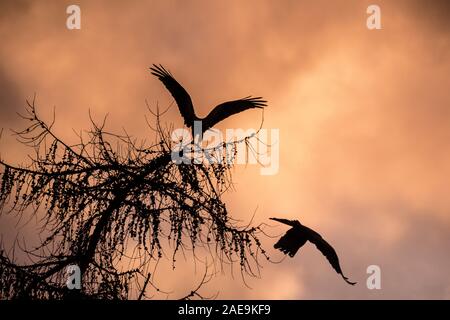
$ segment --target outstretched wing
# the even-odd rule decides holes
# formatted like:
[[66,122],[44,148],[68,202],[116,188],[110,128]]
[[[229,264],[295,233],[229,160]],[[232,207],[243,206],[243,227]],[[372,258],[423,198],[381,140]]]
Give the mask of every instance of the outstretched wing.
[[308,240],[314,244],[317,248],[327,259],[331,265],[335,270],[339,274],[340,274],[347,283],[353,285],[357,282],[350,282],[347,277],[345,277],[340,266],[339,259],[336,252],[333,247],[318,234],[318,233],[311,229],[305,227],[308,231]]
[[212,127],[219,122],[235,114],[239,113],[248,109],[257,108],[262,108],[267,105],[267,101],[263,100],[262,97],[249,97],[251,96],[238,100],[230,101],[220,104],[213,109],[207,116],[203,121],[203,130],[205,131]]
[[299,224],[300,223],[296,220],[291,220],[280,218],[273,218],[273,217],[268,219],[273,220],[290,226],[295,227],[293,226],[298,226]]
[[301,233],[298,228],[293,227],[287,231],[285,235],[281,237],[277,243],[275,243],[274,248],[279,250],[286,254],[288,254],[292,258],[302,246],[306,243],[307,239],[305,234]]
[[154,65],[150,69],[152,74],[156,76],[165,86],[171,94],[175,100],[178,106],[179,110],[181,114],[184,119],[184,122],[187,127],[192,127],[193,123],[196,118],[191,98],[187,92],[173,77],[162,65]]
[[272,220],[291,226],[292,228],[287,231],[285,235],[281,237],[277,243],[274,246],[275,249],[279,249],[281,251],[285,254],[287,254],[292,258],[296,253],[306,242],[308,240],[305,234],[300,227],[301,227],[300,223],[296,220],[291,220],[279,218],[269,218]]

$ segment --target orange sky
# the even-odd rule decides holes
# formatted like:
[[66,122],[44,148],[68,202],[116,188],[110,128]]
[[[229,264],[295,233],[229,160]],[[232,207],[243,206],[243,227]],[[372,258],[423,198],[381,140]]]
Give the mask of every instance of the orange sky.
[[[347,286],[312,245],[306,245],[294,259],[287,258],[280,264],[266,264],[259,279],[250,280],[251,290],[237,276],[232,281],[229,274],[218,276],[205,289],[206,293],[220,291],[219,298],[284,298],[288,299],[345,298],[450,298],[450,255],[450,199],[448,195],[450,170],[450,97],[448,93],[450,68],[450,7],[446,1],[377,1],[382,13],[382,30],[369,31],[366,27],[366,8],[372,1],[159,1],[77,1],[81,8],[82,21],[81,30],[71,31],[65,28],[66,8],[72,1],[16,1],[0,3],[0,126],[8,129],[23,125],[15,114],[36,91],[40,112],[49,119],[55,105],[57,114],[56,131],[67,140],[75,139],[72,128],[78,131],[89,127],[88,109],[98,120],[109,112],[109,129],[119,131],[123,127],[134,136],[145,137],[150,134],[143,115],[147,114],[145,103],[167,105],[172,101],[165,89],[147,70],[152,63],[163,63],[191,94],[199,114],[203,116],[217,103],[250,95],[262,95],[270,102],[264,113],[264,128],[280,130],[280,169],[276,176],[260,176],[258,166],[238,166],[234,173],[235,191],[225,197],[233,217],[248,219],[256,211],[256,221],[264,221],[273,215],[295,218],[320,232],[337,250],[345,273],[359,284],[355,287]],[[180,270],[171,273],[163,271],[162,287],[168,291],[183,292],[197,282]],[[224,121],[220,128],[259,128],[261,113],[249,111]],[[20,163],[24,149],[5,131],[0,142],[1,157]],[[380,265],[382,273],[382,290],[366,289],[366,267],[371,264]],[[166,120],[180,126],[182,122],[176,108],[172,108]],[[12,233],[13,219],[2,217],[1,232]],[[271,233],[280,235],[286,228],[276,227]],[[281,260],[281,254],[271,249],[270,255]],[[265,241],[270,249],[273,239]]]

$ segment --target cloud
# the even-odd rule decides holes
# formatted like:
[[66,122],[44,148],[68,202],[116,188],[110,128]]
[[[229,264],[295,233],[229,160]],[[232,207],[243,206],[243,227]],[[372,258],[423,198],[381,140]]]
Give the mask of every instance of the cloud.
[[[146,97],[152,105],[169,105],[172,99],[166,90],[147,70],[152,63],[163,63],[190,92],[199,114],[204,115],[219,102],[249,95],[262,95],[270,101],[264,115],[266,128],[280,128],[280,170],[278,175],[261,177],[257,167],[238,167],[234,173],[236,191],[226,195],[227,204],[234,217],[246,219],[256,210],[256,219],[262,221],[275,214],[298,219],[319,231],[336,247],[347,275],[360,283],[352,289],[338,277],[319,253],[309,246],[293,259],[285,259],[281,264],[265,266],[261,279],[252,280],[253,290],[247,289],[240,280],[230,281],[227,274],[210,283],[210,290],[224,288],[222,297],[251,298],[448,298],[447,271],[450,263],[443,253],[449,244],[448,234],[450,202],[447,195],[450,158],[448,143],[450,136],[448,83],[450,74],[447,2],[380,1],[383,30],[368,31],[365,24],[366,8],[372,2],[286,1],[281,5],[270,1],[184,2],[180,1],[140,2],[81,1],[82,30],[70,31],[65,28],[65,8],[63,3],[39,4],[24,2],[0,8],[2,42],[0,67],[1,103],[0,120],[9,123],[14,113],[22,108],[22,101],[36,92],[41,113],[50,118],[53,104],[57,111],[56,130],[66,139],[74,139],[72,129],[85,129],[89,126],[88,109],[98,118],[109,112],[111,131],[126,128],[137,137],[149,137],[143,116]],[[249,112],[226,120],[219,128],[243,128],[260,126],[260,114]],[[380,264],[383,274],[383,290],[374,292],[365,289],[366,269],[369,264]],[[12,140],[1,147],[11,160],[22,161]],[[185,288],[188,284],[168,272],[167,288]],[[182,125],[177,109],[172,107],[165,120]],[[270,248],[274,239],[266,239],[266,246]],[[265,288],[276,288],[276,294]]]
[[2,89],[0,92],[0,103],[1,107],[0,126],[2,127],[13,122],[17,119],[16,110],[18,109],[17,105],[22,105],[24,101],[20,97],[20,92],[19,85],[16,84],[13,77],[9,76],[4,70],[0,69],[0,86]]

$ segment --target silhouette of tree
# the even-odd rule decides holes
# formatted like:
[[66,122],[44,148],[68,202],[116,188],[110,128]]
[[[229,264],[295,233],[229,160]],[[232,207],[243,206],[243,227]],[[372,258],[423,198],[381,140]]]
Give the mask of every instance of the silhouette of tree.
[[[126,134],[120,135],[105,131],[105,120],[99,125],[91,118],[92,128],[87,134],[78,136],[79,144],[68,145],[52,131],[54,120],[49,124],[39,118],[34,100],[27,101],[26,114],[21,116],[31,124],[26,129],[15,133],[19,141],[35,151],[28,166],[15,166],[1,160],[0,214],[15,214],[20,218],[38,222],[43,237],[39,245],[32,249],[17,243],[8,251],[3,244],[0,256],[0,299],[24,298],[35,299],[90,298],[121,299],[133,298],[146,299],[160,289],[153,281],[154,276],[147,266],[151,263],[167,257],[170,250],[173,267],[180,251],[191,250],[203,250],[212,256],[214,263],[238,263],[242,275],[258,275],[260,256],[267,257],[258,238],[261,231],[260,226],[241,225],[231,217],[221,196],[232,186],[230,152],[235,155],[237,143],[248,143],[248,138],[228,143],[219,150],[221,160],[214,163],[176,164],[171,159],[173,143],[170,139],[170,130],[161,126],[159,110],[156,114],[156,141],[149,146]],[[81,290],[68,290],[66,268],[76,264],[81,270],[82,286]],[[211,277],[207,270],[199,285],[184,298],[203,298],[198,291]],[[26,254],[28,263],[18,263],[15,252],[18,248]],[[138,262],[128,268],[122,261],[128,258]]]

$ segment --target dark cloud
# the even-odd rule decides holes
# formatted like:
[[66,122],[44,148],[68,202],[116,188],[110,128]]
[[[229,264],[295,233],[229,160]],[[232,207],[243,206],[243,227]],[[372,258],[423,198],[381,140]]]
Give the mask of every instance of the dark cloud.
[[[448,245],[449,210],[448,185],[450,154],[447,147],[450,136],[448,87],[450,70],[450,49],[445,32],[448,28],[448,1],[381,1],[383,31],[368,31],[365,25],[367,6],[373,1],[286,1],[281,5],[272,1],[230,1],[225,2],[199,1],[120,2],[81,1],[82,30],[69,32],[64,25],[65,11],[63,2],[37,3],[2,1],[0,28],[2,39],[0,67],[0,117],[2,124],[14,120],[14,112],[21,109],[24,98],[36,91],[41,112],[49,114],[53,105],[57,106],[56,130],[65,138],[73,138],[72,128],[85,129],[89,124],[87,109],[99,117],[109,112],[111,132],[125,127],[141,138],[148,135],[142,115],[145,111],[144,99],[165,105],[171,102],[170,96],[158,80],[150,76],[147,68],[152,63],[163,63],[189,91],[201,116],[220,101],[252,94],[269,98],[264,127],[280,129],[280,172],[277,176],[263,177],[252,166],[235,172],[236,193],[227,194],[227,203],[234,216],[246,220],[258,206],[257,219],[264,220],[274,214],[296,218],[318,230],[337,247],[346,275],[360,282],[357,288],[348,288],[331,270],[325,259],[308,246],[300,256],[263,269],[262,282],[253,281],[255,290],[246,290],[240,281],[230,282],[228,275],[211,283],[213,294],[218,286],[224,289],[220,297],[321,298],[387,298],[442,297],[449,263],[442,253]],[[386,277],[384,289],[379,292],[369,292],[365,287],[365,270],[368,264],[380,264]],[[228,120],[223,127],[258,127],[260,118],[249,112]],[[167,122],[181,123],[177,108],[168,112]],[[2,144],[2,155],[7,149],[13,161],[15,144]],[[184,274],[177,278],[169,276],[173,289],[186,278]],[[267,292],[267,287],[276,288],[276,294]]]
[[417,26],[422,26],[424,25],[429,26],[436,32],[450,32],[450,1],[444,0],[435,0],[431,1],[417,0],[412,1],[401,1],[401,8],[406,11],[410,13],[410,17],[417,23]]
[[28,14],[32,6],[32,1],[24,0],[19,0],[17,1],[0,1],[0,35],[2,35],[2,47],[0,50],[0,126],[4,127],[17,120],[17,112],[22,108],[25,102],[24,97],[21,97],[20,85],[15,75],[15,71],[11,71],[9,67],[10,57],[4,50],[5,44],[4,42],[14,38],[17,34],[15,29],[18,28],[18,22],[24,15]]
[[20,92],[20,86],[15,83],[15,79],[8,74],[4,70],[3,71],[0,64],[0,123],[2,127],[12,122],[16,121],[17,117],[17,113],[23,106],[25,101]]
[[19,0],[15,1],[0,1],[0,19],[4,19],[9,18],[26,13],[31,7],[32,5],[32,1],[28,0]]

